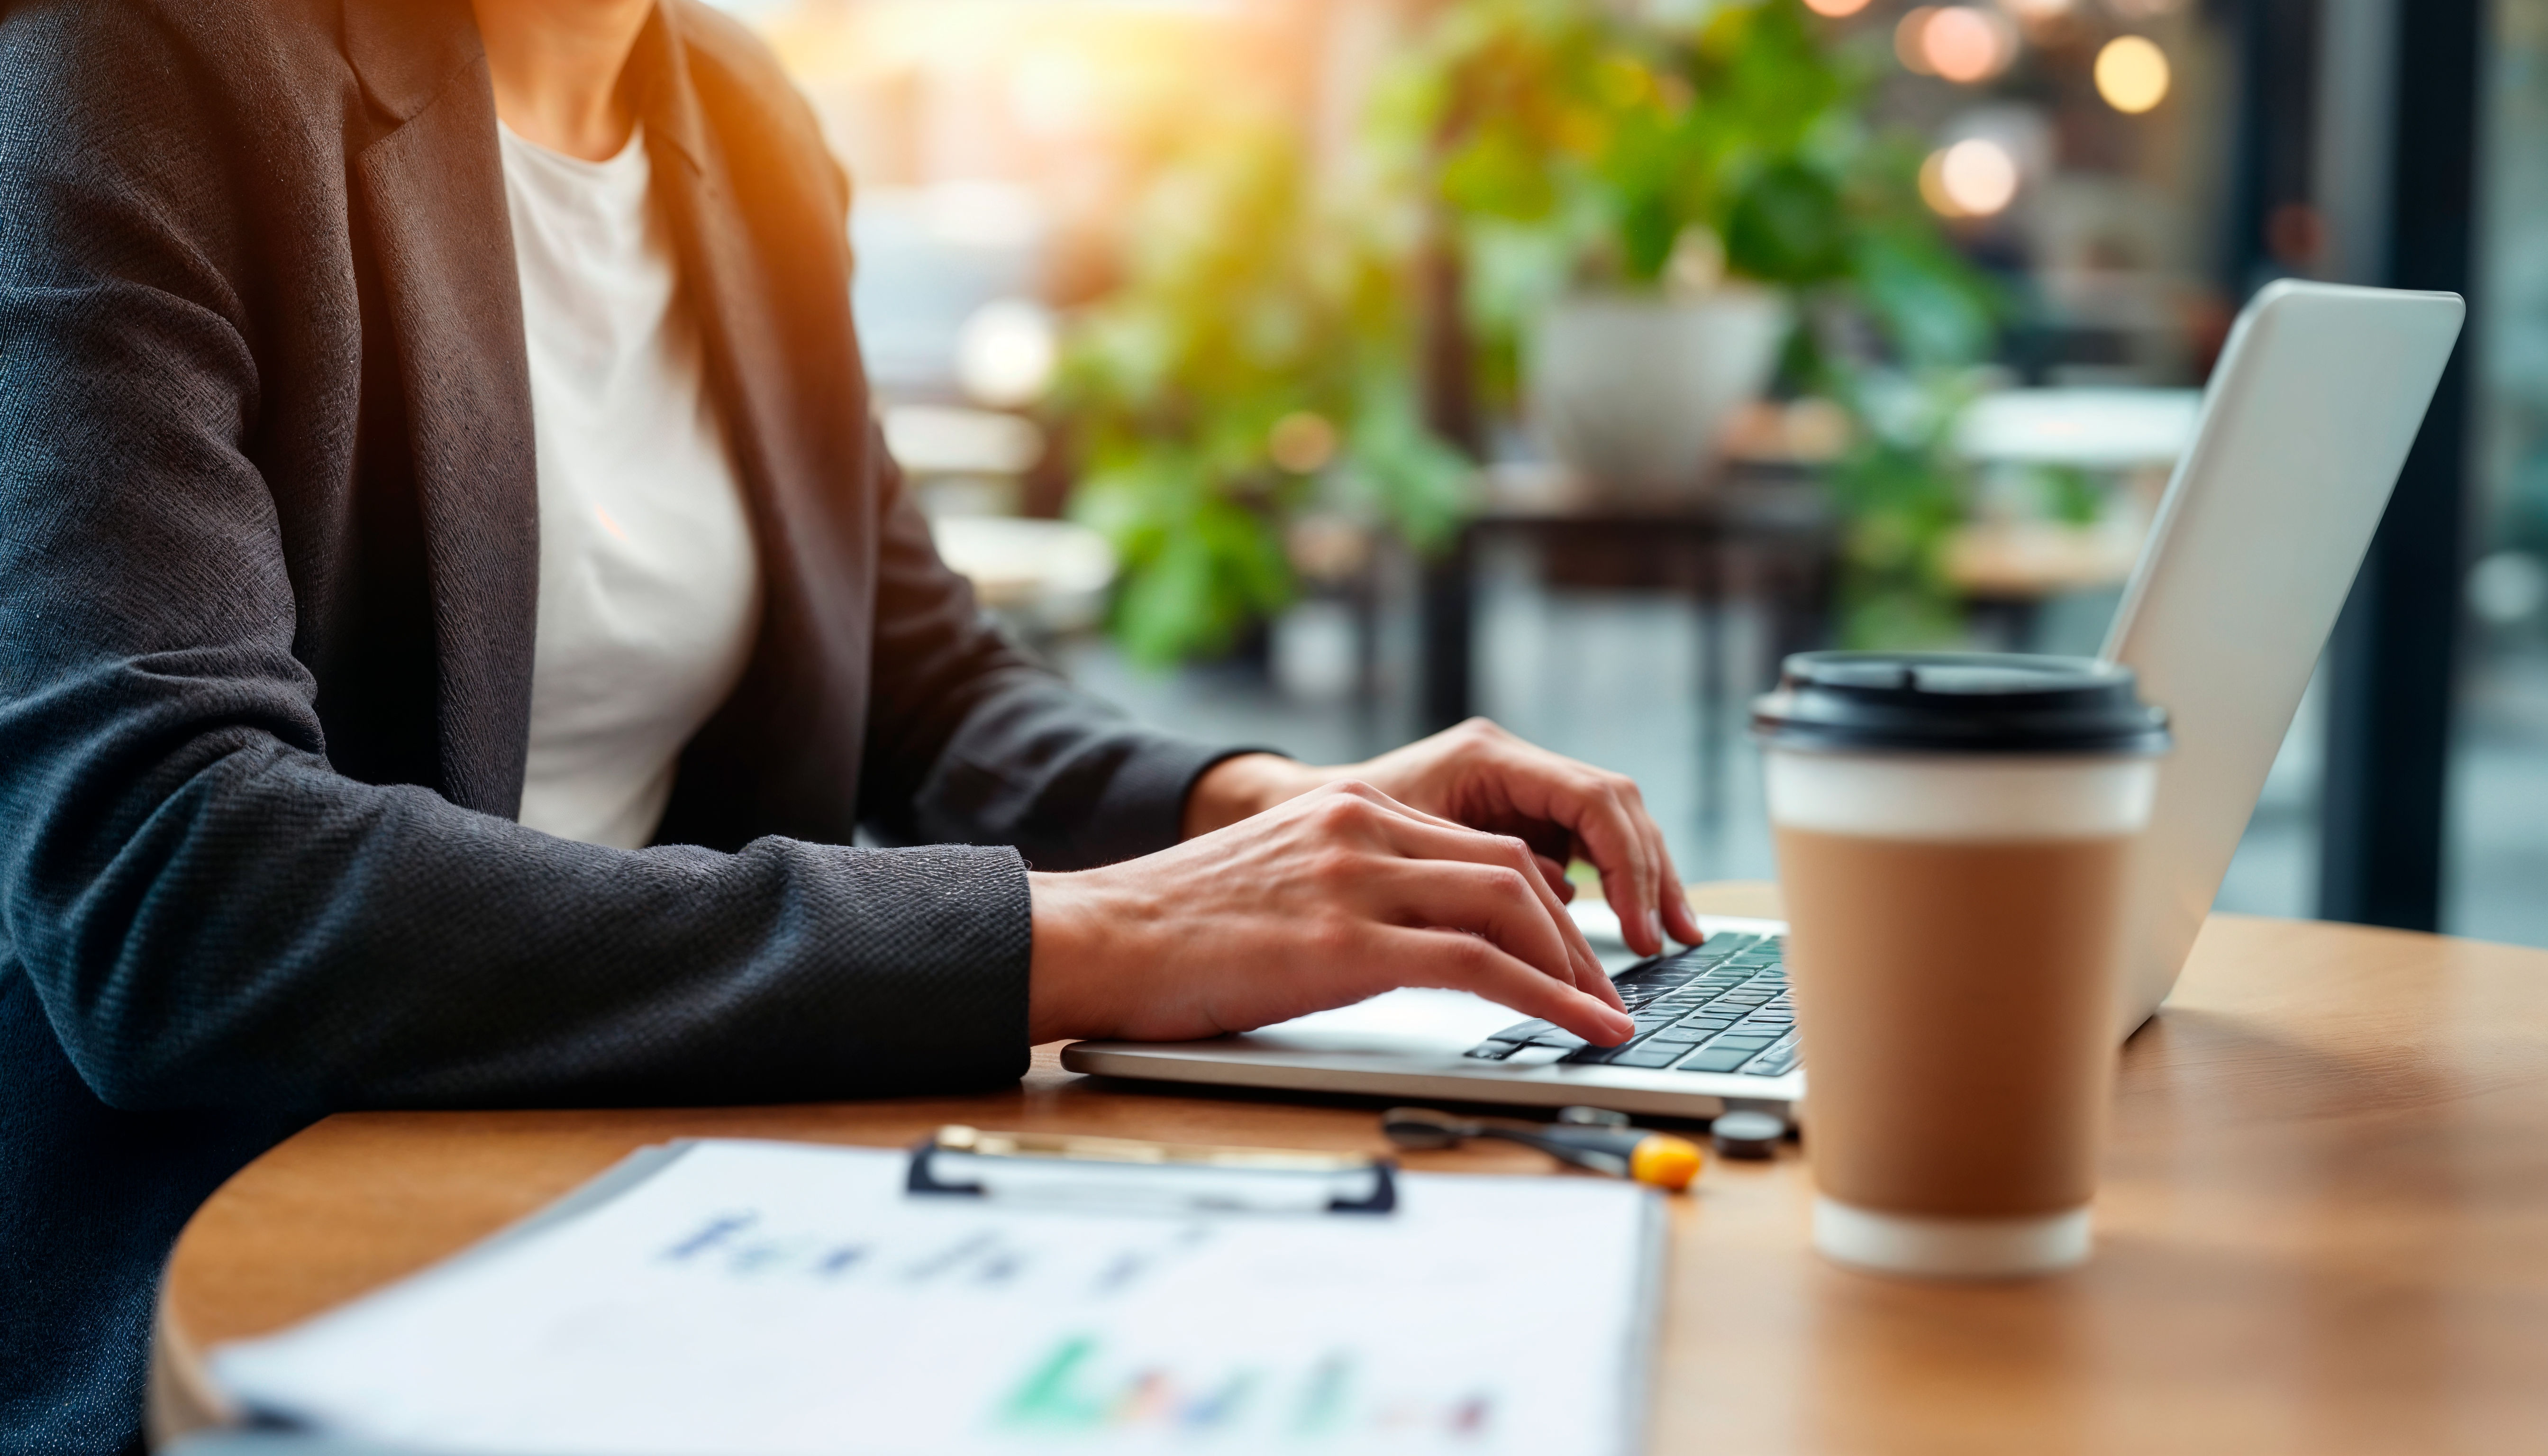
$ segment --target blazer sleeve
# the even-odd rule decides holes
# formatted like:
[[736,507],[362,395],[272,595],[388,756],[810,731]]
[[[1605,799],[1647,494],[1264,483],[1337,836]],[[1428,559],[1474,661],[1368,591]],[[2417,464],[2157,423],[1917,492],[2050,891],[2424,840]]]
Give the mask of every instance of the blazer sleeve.
[[[262,399],[236,203],[241,171],[272,164],[229,147],[203,69],[135,6],[28,5],[0,9],[0,979],[23,973],[83,1081],[114,1107],[345,1107],[817,1099],[1012,1079],[1025,1066],[1030,909],[1021,857],[1011,848],[855,849],[765,839],[731,855],[681,846],[626,853],[557,840],[413,787],[366,785],[330,769],[307,669],[294,655],[296,611],[276,499],[254,459]],[[989,742],[973,720],[993,703],[1033,703],[1050,687],[962,688],[939,654],[936,681],[900,682],[892,702],[951,713],[950,745]],[[898,570],[925,578],[905,543]]]
[[870,443],[880,467],[881,510],[874,691],[861,791],[862,813],[893,841],[994,842],[1017,846],[1037,869],[1078,869],[1138,857],[1177,843],[1188,790],[1205,770],[1247,749],[1212,747],[1145,730],[1038,664],[983,615],[967,583],[944,565],[880,436]]

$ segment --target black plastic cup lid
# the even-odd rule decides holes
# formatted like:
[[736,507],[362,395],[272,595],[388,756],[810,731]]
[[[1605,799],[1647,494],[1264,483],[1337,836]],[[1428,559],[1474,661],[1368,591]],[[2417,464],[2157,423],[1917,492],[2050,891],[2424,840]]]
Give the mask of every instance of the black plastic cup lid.
[[2164,711],[2140,703],[2131,669],[2093,659],[2012,654],[1822,652],[1792,655],[1783,663],[1779,687],[1754,701],[1753,730],[1764,743],[1781,749],[1814,751],[2134,756],[2165,753],[2171,744]]

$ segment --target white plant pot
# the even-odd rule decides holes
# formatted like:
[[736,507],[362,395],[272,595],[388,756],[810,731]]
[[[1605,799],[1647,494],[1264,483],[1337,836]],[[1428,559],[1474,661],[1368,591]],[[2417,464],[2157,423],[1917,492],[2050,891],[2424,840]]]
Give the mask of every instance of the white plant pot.
[[1692,302],[1631,295],[1586,295],[1561,300],[1539,318],[1526,348],[1526,391],[1531,419],[1546,449],[1603,495],[1617,500],[1656,500],[1692,497],[1706,489],[1725,428],[1737,410],[1760,397],[1772,378],[1791,318],[1783,297],[1766,289],[1729,287]]

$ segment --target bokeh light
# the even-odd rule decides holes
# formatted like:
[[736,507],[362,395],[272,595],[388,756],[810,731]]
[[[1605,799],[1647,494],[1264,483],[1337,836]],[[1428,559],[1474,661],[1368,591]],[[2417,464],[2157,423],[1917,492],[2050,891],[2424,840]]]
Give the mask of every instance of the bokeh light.
[[1866,8],[1870,0],[1804,0],[1807,8],[1820,15],[1832,18],[1842,18],[1857,14]]
[[1025,299],[1000,299],[984,305],[965,319],[957,339],[956,376],[965,393],[978,404],[1011,410],[1036,403],[1047,391],[1057,363],[1058,343],[1056,322],[1045,306]]
[[2014,199],[2020,186],[2020,169],[2014,156],[1998,141],[1977,137],[1964,139],[1932,154],[1921,167],[1920,191],[1933,210],[1949,218],[1986,218],[2004,211]]
[[2136,115],[2150,111],[2166,97],[2171,83],[2171,67],[2164,52],[2152,42],[2140,36],[2122,36],[2108,43],[2099,52],[2093,72],[2099,94],[2118,111]]
[[1957,6],[1938,9],[1921,31],[1920,47],[1929,69],[1944,79],[1960,84],[1973,84],[1997,74],[2013,56],[2015,47],[2004,19],[1971,7]]

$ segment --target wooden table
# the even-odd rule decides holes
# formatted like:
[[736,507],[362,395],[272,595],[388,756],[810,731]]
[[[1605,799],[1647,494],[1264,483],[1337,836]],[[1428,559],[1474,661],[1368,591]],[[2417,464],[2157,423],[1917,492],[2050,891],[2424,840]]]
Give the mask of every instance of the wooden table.
[[[2548,1450],[2548,953],[2341,926],[2215,917],[2171,1005],[2127,1046],[2092,1264],[2074,1275],[1997,1286],[1925,1285],[1844,1272],[1807,1251],[1808,1175],[1794,1156],[1767,1165],[1713,1162],[1674,1212],[1676,1237],[1652,1449],[1706,1453],[2413,1452]],[[904,1144],[943,1122],[1337,1149],[1381,1147],[1370,1103],[1154,1091],[1063,1074],[1046,1047],[1021,1087],[979,1097],[760,1109],[340,1115],[275,1149],[232,1179],[191,1222],[168,1271],[162,1355],[280,1327],[422,1266],[538,1208],[641,1144],[681,1136],[754,1136],[867,1144]],[[1513,1170],[1546,1166],[1526,1151],[1486,1147],[1407,1159],[1414,1168]],[[1720,914],[1759,910],[1757,894],[1709,897]]]

